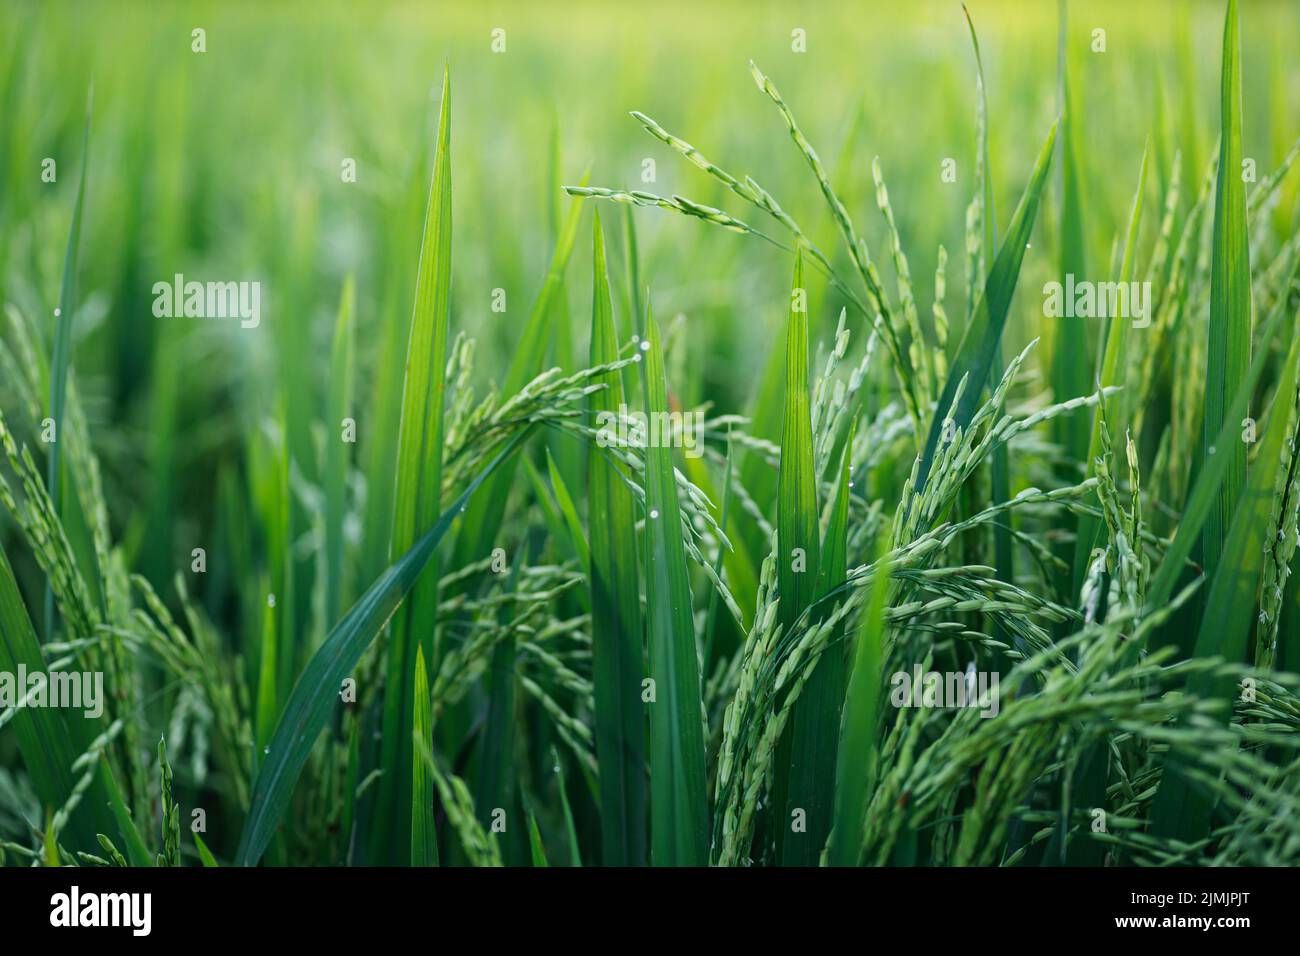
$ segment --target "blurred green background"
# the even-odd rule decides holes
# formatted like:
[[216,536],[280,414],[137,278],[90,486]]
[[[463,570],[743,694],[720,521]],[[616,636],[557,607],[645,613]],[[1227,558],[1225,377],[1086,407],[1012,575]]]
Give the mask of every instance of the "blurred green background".
[[[401,388],[382,352],[408,325],[441,67],[451,67],[454,210],[453,327],[478,337],[478,377],[499,379],[544,274],[566,199],[556,185],[580,181],[674,193],[740,213],[719,185],[646,134],[626,113],[640,109],[732,171],[753,174],[828,250],[838,245],[814,182],[746,66],[751,58],[781,87],[881,264],[888,261],[869,171],[879,155],[923,309],[927,307],[939,244],[947,246],[949,314],[960,315],[964,214],[974,183],[976,68],[960,4],[952,0],[901,3],[176,4],[2,3],[0,8],[0,299],[50,336],[76,182],[88,88],[94,85],[88,196],[80,262],[74,369],[104,469],[112,522],[140,569],[162,582],[214,520],[222,474],[233,473],[275,408],[292,408],[289,443],[307,461],[326,394],[329,340],[344,276],[357,278],[359,456],[374,459],[379,426],[365,418],[377,390]],[[1127,209],[1145,139],[1153,141],[1153,195],[1161,195],[1176,150],[1182,150],[1183,205],[1190,204],[1215,141],[1221,4],[1214,2],[1084,2],[1070,5],[1068,35],[1090,264],[1105,264]],[[780,251],[655,209],[636,210],[644,281],[661,318],[680,318],[668,368],[684,400],[742,412],[782,319],[790,264]],[[972,1],[989,83],[992,171],[1003,226],[1057,107],[1058,3]],[[1246,154],[1273,170],[1297,134],[1300,73],[1293,55],[1300,7],[1252,0],[1242,7]],[[180,271],[192,279],[261,281],[262,325],[153,317],[151,285]],[[1020,288],[1035,289],[1054,274],[1055,203],[1045,206]],[[1040,330],[1037,303],[1023,290],[1010,318],[1006,347],[1014,351]],[[565,292],[575,318],[589,310],[589,247],[580,241]],[[553,360],[585,355],[586,318],[580,318]],[[1277,207],[1277,229],[1289,232],[1297,198],[1292,180]],[[813,309],[814,337],[834,328],[834,302]],[[943,159],[957,160],[957,183],[940,182]],[[489,310],[495,288],[506,289],[507,312]],[[44,158],[57,161],[57,182],[41,181]],[[341,181],[343,159],[356,160],[356,183]],[[193,29],[205,30],[206,53],[192,52]],[[1094,30],[1105,29],[1105,53],[1093,52]],[[504,29],[505,52],[492,51],[494,29]],[[641,180],[646,158],[655,160],[655,182]],[[803,30],[806,52],[794,52],[793,30]],[[1159,219],[1153,214],[1143,224],[1148,243]]]

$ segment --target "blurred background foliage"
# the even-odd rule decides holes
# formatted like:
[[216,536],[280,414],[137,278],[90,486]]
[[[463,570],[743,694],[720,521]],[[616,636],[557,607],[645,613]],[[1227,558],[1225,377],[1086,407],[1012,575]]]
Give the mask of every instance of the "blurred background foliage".
[[[213,522],[218,476],[236,464],[267,410],[281,399],[323,409],[333,320],[345,274],[356,274],[361,455],[372,435],[364,414],[378,374],[385,327],[409,317],[441,67],[448,62],[456,84],[452,121],[454,170],[453,326],[477,337],[479,375],[500,377],[546,269],[564,198],[552,184],[590,181],[683,196],[731,209],[723,188],[649,137],[627,113],[640,109],[732,169],[753,174],[817,236],[834,229],[780,122],[747,74],[751,58],[783,88],[861,231],[879,249],[885,233],[874,203],[869,162],[879,156],[913,274],[925,289],[940,243],[958,256],[974,166],[975,67],[959,3],[943,0],[895,3],[417,4],[4,3],[0,9],[0,295],[52,329],[89,85],[95,84],[90,179],[82,247],[74,365],[104,466],[112,519],[157,584]],[[1215,144],[1220,4],[1089,0],[1072,5],[1069,40],[1089,261],[1105,262],[1124,219],[1145,138],[1152,136],[1157,182],[1181,148],[1185,204]],[[687,404],[707,398],[723,411],[744,408],[781,322],[789,264],[779,251],[653,210],[637,213],[643,278],[662,317],[686,317],[670,363]],[[1057,106],[1057,6],[1047,0],[974,1],[989,85],[991,169],[1004,223]],[[1245,154],[1275,169],[1293,139],[1300,73],[1286,46],[1300,27],[1295,4],[1254,0],[1243,5]],[[262,281],[262,327],[153,317],[151,284],[180,272],[191,278]],[[1030,296],[1022,294],[1008,326],[1005,349],[1017,352],[1037,330]],[[1026,258],[1024,288],[1039,288],[1054,268],[1048,245]],[[1296,204],[1293,179],[1277,205],[1278,230],[1288,232]],[[813,338],[832,332],[838,307],[813,309]],[[586,282],[567,283],[574,310],[586,310]],[[587,275],[591,250],[579,242],[571,273]],[[575,322],[574,355],[585,355],[586,322]],[[949,298],[962,294],[959,263],[949,267]],[[957,160],[957,183],[939,181],[944,158]],[[57,160],[57,182],[41,182],[43,158]],[[206,30],[206,53],[191,52],[193,28]],[[342,159],[356,160],[356,183],[341,181]],[[495,288],[506,290],[507,312],[490,311]],[[505,53],[491,51],[493,29],[505,30]],[[792,52],[794,29],[806,31],[806,53]],[[1106,53],[1092,52],[1096,28],[1106,30]],[[643,183],[643,160],[655,160],[655,182]],[[1039,232],[1056,228],[1050,207]]]

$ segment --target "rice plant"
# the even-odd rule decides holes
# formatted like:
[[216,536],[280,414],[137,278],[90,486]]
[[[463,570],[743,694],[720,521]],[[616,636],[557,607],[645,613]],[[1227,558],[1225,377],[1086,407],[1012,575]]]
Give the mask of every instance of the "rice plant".
[[[321,12],[317,40],[339,69],[323,87],[267,86],[234,41],[285,28],[257,13],[177,9],[120,27],[133,58],[70,55],[99,45],[68,18],[6,7],[0,15],[0,95],[7,132],[0,173],[0,862],[20,866],[1122,866],[1300,865],[1300,594],[1292,577],[1300,531],[1300,290],[1295,123],[1284,107],[1298,68],[1267,42],[1297,28],[1295,11],[1227,2],[1181,12],[1171,33],[1116,3],[1077,23],[1063,0],[1006,29],[1005,6],[932,4],[880,16],[881,65],[849,54],[865,28],[851,4],[817,13],[812,31],[768,13],[728,26],[728,50],[750,43],[749,77],[704,34],[665,31],[619,73],[620,47],[566,59],[541,13],[518,12],[503,28],[462,9],[443,24],[452,51],[436,71],[405,17],[373,24],[358,12]],[[939,44],[925,118],[882,91],[851,70],[913,70],[924,42]],[[568,91],[554,110],[507,117],[484,107],[499,86],[531,108],[541,74],[631,115],[631,122]],[[605,27],[576,17],[572,34],[594,51]],[[250,105],[238,115],[211,93],[232,82]],[[1116,88],[1141,90],[1121,111],[1098,108]],[[686,79],[636,71],[685,58]],[[926,41],[908,19],[934,17]]]

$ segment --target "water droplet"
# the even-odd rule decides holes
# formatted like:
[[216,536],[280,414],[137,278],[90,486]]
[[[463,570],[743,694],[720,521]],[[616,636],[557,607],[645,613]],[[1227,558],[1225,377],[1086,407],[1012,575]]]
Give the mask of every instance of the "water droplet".
[[1215,454],[1216,450],[1215,446],[1208,446],[1207,453],[1211,455]]
[[650,519],[657,519],[659,515],[658,509],[652,509],[649,514]]
[[61,315],[61,309],[57,307],[56,307],[53,313],[55,317],[60,317]]
[[269,754],[270,750],[269,745],[264,747],[263,752],[265,754]]
[[639,344],[642,351],[648,351],[650,346],[648,341],[643,341]]
[[276,599],[274,594],[269,594],[267,598],[267,603],[268,607],[276,607]]

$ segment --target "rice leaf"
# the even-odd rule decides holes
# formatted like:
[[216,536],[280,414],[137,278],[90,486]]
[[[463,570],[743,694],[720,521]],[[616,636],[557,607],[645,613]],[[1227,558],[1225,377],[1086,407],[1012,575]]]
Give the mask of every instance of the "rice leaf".
[[[650,754],[651,860],[655,866],[705,866],[708,858],[708,827],[701,686],[681,514],[670,449],[655,441],[646,451],[646,606],[651,688],[650,717]],[[668,400],[658,326],[648,308],[646,318],[647,341],[645,383],[646,414],[651,417],[668,413]]]
[[[749,414],[751,421],[747,430],[753,437],[776,443],[780,441],[784,409],[783,404],[786,357],[780,337],[773,335],[771,347],[759,378],[756,383]],[[777,501],[778,474],[756,449],[751,449],[742,456],[739,470],[740,482],[747,490],[762,514],[770,516]],[[751,527],[746,543],[751,554],[763,555],[771,545],[768,536],[750,522]]]
[[428,170],[432,153],[436,146],[436,118],[441,105],[430,100],[427,126],[434,128],[435,136],[422,136],[395,209],[384,225],[395,248],[387,253],[380,310],[383,327],[372,390],[368,398],[364,448],[367,491],[363,519],[362,557],[359,572],[365,580],[377,576],[389,564],[394,508],[393,466],[397,456],[407,346],[409,341],[409,316],[405,297],[415,286],[410,255],[398,255],[397,246],[420,243],[428,198]]
[[[415,760],[413,767],[411,817],[411,831],[412,835],[411,866],[434,866],[438,864],[438,853],[433,811],[433,788],[425,761]],[[432,748],[432,722],[430,690],[422,647],[417,649],[417,665],[415,673],[413,710],[415,740]]]
[[576,827],[568,794],[558,750],[553,746],[551,752],[565,827],[569,857],[569,865],[574,868],[583,866],[579,846]]
[[[821,559],[821,552],[808,375],[808,321],[801,255],[797,255],[787,324],[784,417],[782,434],[777,516],[778,622],[787,636],[792,635],[801,618],[817,596]],[[776,841],[785,865],[814,865],[830,827],[830,784],[834,777],[834,748],[839,722],[839,703],[842,699],[842,666],[836,666],[837,654],[823,654],[796,705],[788,734],[786,768],[778,767],[775,789],[782,812]]]
[[1221,154],[1218,166],[1212,244],[1209,338],[1204,396],[1202,451],[1205,456],[1227,455],[1229,463],[1205,527],[1201,543],[1201,562],[1208,576],[1215,572],[1246,477],[1247,447],[1241,440],[1222,445],[1213,444],[1225,421],[1226,399],[1235,393],[1249,366],[1252,324],[1249,247],[1246,213],[1245,185],[1242,178],[1242,83],[1236,0],[1229,0],[1223,34],[1220,99],[1221,121]]
[[534,867],[550,867],[548,862],[535,815],[531,807],[528,811],[529,843],[532,865]]
[[[440,510],[447,340],[450,318],[452,211],[450,143],[450,77],[444,69],[438,143],[428,197],[418,268],[414,308],[409,332],[399,434],[394,516],[390,552],[392,558],[409,550],[418,536],[435,522]],[[414,757],[413,751],[415,666],[418,642],[428,667],[437,667],[435,634],[438,597],[438,563],[436,554],[431,554],[429,571],[416,583],[411,598],[394,618],[387,656],[387,679],[383,718],[379,818],[391,822],[388,855],[393,862],[407,862],[413,840],[409,830]]]
[[215,858],[198,832],[192,834],[203,868],[219,868],[219,865]]
[[547,454],[548,472],[557,503],[581,561],[584,572],[590,568],[589,546],[572,497],[551,452],[548,447]]
[[[1062,0],[1060,7],[1060,37],[1058,59],[1060,125],[1059,140],[1060,164],[1060,235],[1058,280],[1064,284],[1070,275],[1078,279],[1087,275],[1084,208],[1081,200],[1082,176],[1076,150],[1076,121],[1069,72],[1066,1]],[[1054,398],[1058,402],[1089,393],[1093,387],[1090,372],[1087,320],[1082,318],[1059,318],[1055,323],[1052,347],[1052,367],[1051,376]],[[1089,421],[1083,413],[1077,412],[1053,420],[1053,437],[1067,450],[1072,461],[1084,461],[1089,441]]]
[[585,570],[588,563],[588,549],[585,535],[575,535],[573,528],[563,515],[554,490],[541,475],[535,466],[525,457],[520,462],[534,492],[536,504],[540,510],[556,554],[563,559],[576,558]]
[[326,428],[324,477],[325,489],[325,505],[326,623],[332,625],[342,612],[344,596],[344,539],[343,530],[346,504],[345,496],[349,464],[349,442],[343,438],[344,420],[351,415],[353,399],[355,363],[355,331],[353,317],[356,287],[350,274],[344,284],[331,348],[329,406]]
[[853,654],[853,662],[845,698],[834,789],[834,825],[830,835],[827,860],[830,866],[857,866],[861,859],[866,811],[876,779],[879,760],[876,735],[880,712],[885,636],[884,614],[890,577],[889,562],[880,559],[872,578],[870,598],[861,616]]
[[[609,866],[644,865],[646,851],[645,715],[640,693],[644,662],[634,505],[630,489],[608,455],[592,453],[588,467],[588,530],[590,547],[589,574],[591,601],[595,736],[601,798],[602,860]],[[593,225],[593,296],[590,361],[593,366],[614,361],[618,354],[603,236],[598,214]],[[591,395],[590,410],[598,428],[604,416],[616,416],[625,402],[622,375],[617,371],[604,374],[599,381],[606,388]]]
[[[63,500],[60,493],[61,443],[67,440],[63,430],[69,368],[71,363],[72,325],[76,303],[76,278],[89,158],[89,138],[93,100],[93,87],[88,91],[83,136],[83,157],[64,260],[50,372],[49,415],[54,425],[54,439],[48,447],[46,487],[58,515],[62,510]],[[53,590],[47,583],[45,594],[45,641],[52,640],[56,620]]]
[[277,616],[273,594],[267,598],[262,611],[257,682],[256,738],[258,748],[264,748],[269,741],[279,715],[277,692],[277,670],[278,648]]

